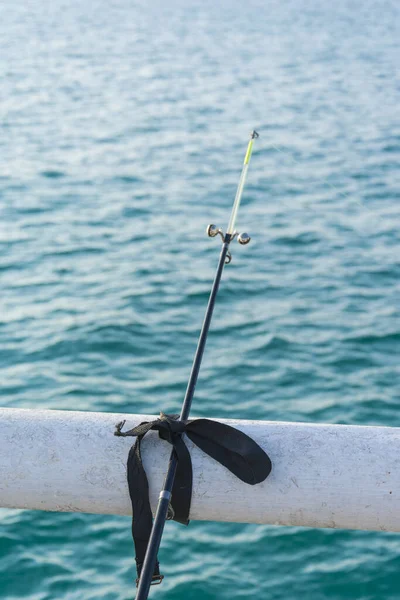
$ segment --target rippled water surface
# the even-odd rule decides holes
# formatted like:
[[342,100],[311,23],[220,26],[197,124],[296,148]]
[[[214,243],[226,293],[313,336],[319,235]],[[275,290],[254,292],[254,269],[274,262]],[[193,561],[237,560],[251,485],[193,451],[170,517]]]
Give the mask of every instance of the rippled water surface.
[[[255,127],[260,132],[238,225],[254,237],[244,249],[235,244],[232,264],[226,269],[195,399],[194,413],[206,416],[399,426],[400,260],[400,142],[400,6],[395,0],[352,2],[247,0],[147,2],[121,0],[86,2],[55,0],[3,0],[0,7],[0,360],[1,406],[145,413],[179,411],[218,255],[218,243],[204,236],[207,222],[227,223],[249,131]],[[192,523],[189,528],[168,523],[160,556],[167,579],[152,597],[173,599],[260,598],[267,600],[398,599],[400,588],[400,540],[399,535],[216,523]],[[133,565],[129,518],[1,510],[0,515],[0,595],[10,600],[126,600],[133,597]]]

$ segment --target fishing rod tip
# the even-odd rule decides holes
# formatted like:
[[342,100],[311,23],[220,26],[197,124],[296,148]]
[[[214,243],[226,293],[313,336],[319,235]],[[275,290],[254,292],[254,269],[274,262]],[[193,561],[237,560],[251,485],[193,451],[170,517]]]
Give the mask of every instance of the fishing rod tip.
[[258,138],[259,136],[258,132],[255,130],[253,130],[251,134],[251,138],[254,139]]

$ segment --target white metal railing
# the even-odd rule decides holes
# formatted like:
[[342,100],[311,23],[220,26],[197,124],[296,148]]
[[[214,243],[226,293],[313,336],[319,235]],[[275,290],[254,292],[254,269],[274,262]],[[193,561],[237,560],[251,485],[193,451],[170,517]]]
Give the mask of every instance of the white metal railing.
[[[273,464],[272,472],[266,481],[255,486],[244,484],[187,440],[192,457],[194,478],[191,519],[245,522],[320,527],[400,531],[400,428],[252,421],[222,420],[242,430],[252,437],[268,452]],[[118,438],[113,435],[115,423],[127,418],[125,429],[155,416],[21,409],[0,409],[0,507],[119,514],[130,514],[131,508],[126,480],[126,460],[133,438]],[[144,465],[149,478],[151,502],[154,509],[163,479],[171,447],[151,431],[142,443]]]

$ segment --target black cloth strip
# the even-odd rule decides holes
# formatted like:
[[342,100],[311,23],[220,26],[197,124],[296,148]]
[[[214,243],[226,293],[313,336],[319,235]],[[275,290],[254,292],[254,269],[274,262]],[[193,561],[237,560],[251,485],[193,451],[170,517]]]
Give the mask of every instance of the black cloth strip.
[[[137,571],[139,579],[150,535],[153,519],[149,499],[149,487],[141,456],[141,441],[148,431],[155,430],[159,432],[159,437],[165,440],[173,446],[178,462],[171,500],[173,519],[188,526],[192,494],[192,466],[190,454],[182,437],[183,433],[203,451],[225,467],[244,482],[253,485],[264,481],[270,473],[272,466],[270,458],[258,444],[244,433],[226,424],[203,418],[182,422],[177,415],[168,415],[161,413],[159,418],[150,422],[144,422],[128,431],[121,432],[125,422],[117,424],[115,436],[132,436],[137,438],[128,455],[127,466],[127,478],[132,507],[132,534],[135,546]],[[153,577],[160,578],[158,560]]]

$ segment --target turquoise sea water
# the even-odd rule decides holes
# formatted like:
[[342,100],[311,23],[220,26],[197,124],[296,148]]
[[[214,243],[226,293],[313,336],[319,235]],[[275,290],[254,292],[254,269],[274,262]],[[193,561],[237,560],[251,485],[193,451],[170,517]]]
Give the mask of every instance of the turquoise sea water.
[[[2,406],[144,413],[179,412],[220,246],[204,234],[209,221],[226,226],[250,129],[260,130],[238,226],[254,236],[248,248],[235,245],[232,265],[226,269],[195,399],[194,415],[376,425],[400,425],[400,307],[400,168],[400,11],[396,0],[356,2],[317,0],[186,2],[3,0],[0,7],[0,381]],[[168,523],[159,557],[167,580],[151,594],[154,598],[195,600],[256,597],[267,600],[398,599],[400,594],[400,536],[392,534],[193,522],[188,528]],[[0,597],[10,600],[128,600],[134,596],[130,518],[0,510]]]

